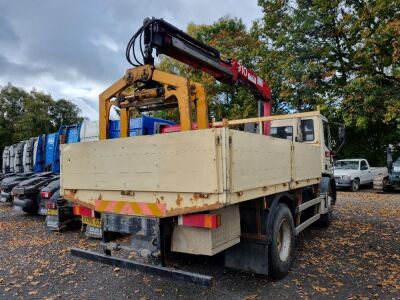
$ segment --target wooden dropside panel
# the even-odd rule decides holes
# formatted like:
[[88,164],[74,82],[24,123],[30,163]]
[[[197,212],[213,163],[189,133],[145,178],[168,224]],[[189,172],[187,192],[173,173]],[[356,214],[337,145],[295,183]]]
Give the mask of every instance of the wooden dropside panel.
[[311,179],[320,178],[321,176],[321,154],[320,145],[315,145],[298,143],[294,142],[293,145],[293,172],[292,176],[294,181],[299,181]]
[[238,192],[256,188],[260,188],[278,184],[287,183],[291,182],[291,147],[292,143],[290,141],[257,134],[231,130],[231,151],[230,149],[231,187],[230,192]]
[[97,141],[90,143],[63,144],[61,166],[62,180],[61,184],[63,189],[77,190],[112,191],[183,192],[217,193],[222,191],[222,185],[218,180],[218,175],[222,168],[218,167],[217,154],[218,148],[216,144],[216,137],[221,129],[208,129],[175,133]]

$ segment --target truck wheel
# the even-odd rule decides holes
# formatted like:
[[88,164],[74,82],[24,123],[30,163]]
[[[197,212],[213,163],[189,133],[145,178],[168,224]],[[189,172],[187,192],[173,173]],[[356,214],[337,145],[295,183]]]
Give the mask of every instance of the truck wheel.
[[353,192],[357,192],[359,190],[359,186],[360,184],[359,179],[355,178],[355,180],[354,178],[351,184],[351,191]]
[[286,204],[278,204],[277,211],[273,222],[272,233],[272,240],[269,246],[269,259],[270,275],[274,278],[282,278],[287,275],[292,263],[295,249],[294,226],[292,214]]

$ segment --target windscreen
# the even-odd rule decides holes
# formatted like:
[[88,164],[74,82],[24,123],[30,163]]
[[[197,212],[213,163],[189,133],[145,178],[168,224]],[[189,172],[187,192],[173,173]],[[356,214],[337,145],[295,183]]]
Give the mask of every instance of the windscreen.
[[335,162],[334,166],[335,168],[336,169],[343,169],[354,170],[358,170],[359,162],[360,161],[351,161],[342,160]]

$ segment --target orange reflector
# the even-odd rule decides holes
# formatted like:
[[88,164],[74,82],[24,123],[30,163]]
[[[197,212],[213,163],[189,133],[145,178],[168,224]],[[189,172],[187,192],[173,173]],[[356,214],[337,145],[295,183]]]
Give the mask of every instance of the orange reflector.
[[221,217],[220,215],[210,214],[190,214],[188,215],[182,215],[178,217],[178,225],[193,227],[208,228],[217,228],[221,226]]
[[80,206],[78,205],[74,205],[73,208],[73,215],[81,216],[80,215]]

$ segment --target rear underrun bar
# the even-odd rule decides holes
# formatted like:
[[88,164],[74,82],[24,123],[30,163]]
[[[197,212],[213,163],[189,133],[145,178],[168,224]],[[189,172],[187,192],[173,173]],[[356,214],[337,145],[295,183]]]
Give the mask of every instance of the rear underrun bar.
[[103,263],[114,266],[148,273],[153,275],[170,278],[177,280],[195,284],[202,286],[208,287],[212,286],[213,277],[205,275],[173,269],[165,267],[148,264],[143,263],[126,259],[109,256],[104,254],[82,249],[76,248],[71,248],[71,255],[82,258]]

